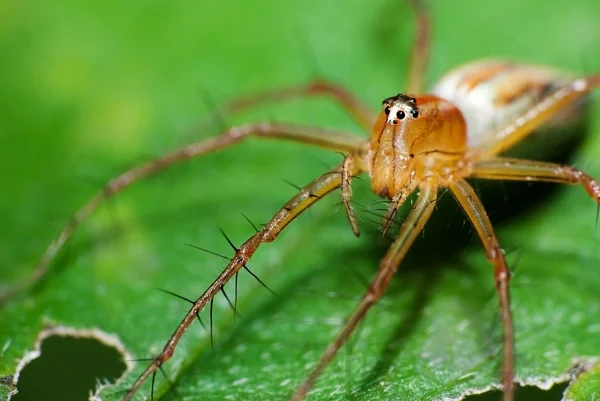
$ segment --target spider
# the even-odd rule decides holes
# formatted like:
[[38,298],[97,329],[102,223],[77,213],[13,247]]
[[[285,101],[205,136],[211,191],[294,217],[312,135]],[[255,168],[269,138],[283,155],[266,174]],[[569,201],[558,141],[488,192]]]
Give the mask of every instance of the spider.
[[297,389],[292,399],[302,400],[325,368],[368,312],[384,293],[401,262],[434,210],[439,190],[447,187],[463,209],[480,237],[494,271],[494,279],[499,301],[504,335],[502,380],[505,401],[513,400],[514,389],[514,331],[510,308],[510,275],[504,255],[486,212],[477,195],[466,179],[474,178],[495,180],[546,181],[580,185],[600,205],[600,183],[585,173],[568,166],[500,156],[549,121],[559,119],[565,113],[577,113],[579,104],[600,82],[600,75],[577,78],[541,66],[523,65],[501,60],[478,61],[455,69],[443,77],[429,94],[421,95],[423,76],[428,57],[428,18],[420,4],[415,0],[413,4],[418,14],[417,33],[411,58],[408,85],[405,93],[395,93],[384,99],[377,114],[342,87],[326,81],[313,82],[303,86],[260,94],[233,102],[225,108],[232,113],[268,101],[281,101],[300,96],[328,95],[341,104],[372,137],[368,141],[338,132],[296,125],[265,122],[231,127],[215,138],[192,144],[125,172],[109,182],[101,192],[82,207],[44,254],[34,274],[21,287],[14,287],[13,292],[19,291],[45,275],[49,264],[80,223],[108,198],[125,189],[130,185],[169,166],[233,145],[249,137],[277,138],[311,145],[344,153],[344,160],[339,166],[311,182],[281,208],[265,226],[238,248],[229,263],[213,283],[195,302],[164,347],[138,379],[123,399],[130,400],[143,383],[172,356],[180,339],[202,309],[221,291],[223,287],[248,261],[261,244],[274,241],[283,229],[297,216],[334,190],[340,189],[342,202],[352,231],[359,236],[360,230],[352,205],[352,179],[361,174],[369,176],[373,193],[392,201],[382,223],[382,231],[387,231],[397,212],[411,194],[418,192],[416,200],[380,265],[378,272],[336,339],[331,343],[310,375]]

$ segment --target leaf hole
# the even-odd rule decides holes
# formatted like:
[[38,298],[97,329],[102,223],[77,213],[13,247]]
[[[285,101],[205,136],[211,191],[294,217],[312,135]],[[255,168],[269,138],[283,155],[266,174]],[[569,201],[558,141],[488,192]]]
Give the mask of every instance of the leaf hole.
[[130,359],[120,342],[113,337],[95,329],[82,331],[52,328],[39,337],[36,349],[25,357],[20,370],[15,376],[17,393],[8,398],[13,401],[31,401],[35,400],[58,401],[70,400],[77,401],[84,401],[89,400],[91,394],[95,394],[104,386],[115,384],[131,367],[127,360]]
[[[514,401],[529,401],[533,400],[538,401],[557,401],[562,400],[563,394],[568,386],[568,383],[562,383],[552,386],[550,389],[546,390],[533,386],[517,386],[516,388]],[[502,393],[498,389],[481,394],[464,397],[464,401],[497,401],[502,399]]]

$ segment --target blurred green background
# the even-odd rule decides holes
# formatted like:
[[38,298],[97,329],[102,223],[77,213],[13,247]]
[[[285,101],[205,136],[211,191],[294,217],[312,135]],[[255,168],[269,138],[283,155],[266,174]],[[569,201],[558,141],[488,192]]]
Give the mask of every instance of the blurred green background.
[[[382,98],[403,90],[414,19],[406,2],[389,0],[365,1],[203,1],[55,2],[3,0],[0,4],[0,284],[4,289],[28,275],[47,245],[69,219],[72,213],[112,176],[137,163],[187,143],[214,135],[218,128],[193,130],[211,107],[241,94],[305,82],[318,74],[344,85],[377,109]],[[237,245],[254,232],[240,212],[257,224],[264,223],[296,191],[284,179],[302,186],[341,160],[337,154],[287,143],[249,141],[239,147],[176,167],[121,194],[86,223],[52,266],[52,275],[38,287],[0,308],[0,376],[10,375],[46,324],[98,329],[117,335],[134,358],[154,357],[189,307],[184,302],[154,290],[161,287],[195,299],[223,268],[223,260],[185,246],[188,242],[229,256],[231,250],[218,231],[222,227]],[[222,296],[215,302],[215,350],[211,350],[207,333],[197,325],[190,329],[165,369],[178,388],[164,399],[243,400],[285,399],[308,371],[351,310],[385,250],[367,213],[362,212],[364,236],[355,240],[339,207],[337,193],[294,223],[276,242],[261,249],[249,265],[278,295],[272,296],[247,274],[240,276],[239,307],[242,318],[232,325],[232,314]],[[491,272],[476,240],[439,245],[439,239],[470,235],[461,213],[451,207],[434,221],[397,277],[390,292],[317,385],[313,399],[412,400],[451,398],[498,384],[500,335]],[[524,186],[522,196],[508,200],[504,208],[515,211],[497,227],[503,245],[517,270],[514,280],[514,312],[517,332],[518,376],[522,383],[549,386],[554,379],[565,382],[576,358],[600,357],[600,251],[594,204],[580,188],[538,186]],[[427,3],[433,19],[432,57],[426,80],[430,83],[453,66],[478,58],[501,57],[554,66],[582,74],[600,71],[600,7],[597,0],[488,2],[431,0]],[[228,124],[270,119],[333,127],[367,136],[342,112],[323,99],[268,106],[237,116],[224,116]],[[600,177],[600,108],[595,104],[589,124],[589,135],[570,161]],[[102,399],[117,399],[146,365],[141,361],[119,386],[103,392]],[[571,400],[589,400],[600,388],[591,380],[580,382]],[[370,205],[375,199],[365,182],[356,181],[358,203]],[[541,197],[525,212],[519,210],[521,200]],[[162,378],[157,378],[156,399],[169,388]],[[55,361],[55,371],[62,372],[61,360]]]

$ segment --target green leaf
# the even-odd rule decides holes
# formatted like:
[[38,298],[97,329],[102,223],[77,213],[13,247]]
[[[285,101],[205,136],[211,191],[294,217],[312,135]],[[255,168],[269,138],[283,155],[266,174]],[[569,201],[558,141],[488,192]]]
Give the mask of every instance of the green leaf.
[[570,385],[565,393],[564,400],[597,400],[600,395],[599,389],[600,387],[600,364],[596,364],[590,368],[589,366],[585,367],[586,370],[579,375]]
[[[410,7],[402,1],[332,2],[314,0],[201,2],[53,2],[8,0],[0,4],[0,117],[0,162],[2,166],[0,281],[5,288],[29,275],[43,251],[76,210],[111,177],[144,160],[217,133],[217,129],[192,130],[207,113],[206,94],[215,103],[260,90],[309,81],[316,71],[349,88],[376,109],[383,98],[404,89],[413,23]],[[116,335],[135,358],[155,357],[190,306],[155,289],[162,288],[195,300],[223,268],[223,260],[185,245],[192,244],[229,256],[232,251],[218,230],[222,227],[236,245],[254,233],[242,212],[256,224],[265,223],[296,191],[283,180],[303,185],[341,161],[339,155],[299,145],[251,140],[234,148],[175,167],[118,195],[81,227],[51,267],[51,273],[41,285],[3,306],[0,312],[0,376],[14,375],[19,359],[32,350],[38,334],[47,324],[79,329],[95,328]],[[366,288],[361,279],[371,277],[385,251],[373,223],[363,222],[363,236],[356,240],[339,208],[337,192],[293,223],[276,241],[261,248],[248,266],[277,294],[272,296],[246,272],[240,276],[237,322],[223,297],[216,297],[214,316],[215,346],[212,350],[208,333],[194,323],[164,368],[176,387],[176,395],[159,376],[154,399],[251,400],[284,399],[310,370]],[[480,248],[456,207],[443,205],[397,276],[388,294],[317,383],[312,399],[402,400],[449,399],[499,386],[501,335],[491,269]],[[565,379],[576,360],[598,357],[600,233],[595,227],[596,207],[581,188],[518,185],[519,192],[506,203],[502,189],[491,194],[499,200],[489,213],[508,210],[496,227],[503,245],[514,268],[513,307],[516,328],[517,374],[520,383],[547,387]],[[429,1],[434,28],[428,83],[462,62],[498,56],[548,65],[582,74],[600,71],[600,10],[596,0],[483,2],[466,0],[453,2]],[[337,128],[368,137],[341,111],[323,99],[272,105],[237,116],[220,116],[230,123],[275,119]],[[600,165],[592,164],[600,150],[600,112],[596,104],[590,114],[589,135],[570,161],[599,177]],[[118,387],[104,390],[103,399],[117,399],[146,366],[139,362]],[[367,181],[356,181],[356,201],[367,206],[376,200]],[[573,390],[570,400],[588,400]],[[150,394],[150,383],[144,384],[142,394]],[[235,288],[226,287],[231,299]]]

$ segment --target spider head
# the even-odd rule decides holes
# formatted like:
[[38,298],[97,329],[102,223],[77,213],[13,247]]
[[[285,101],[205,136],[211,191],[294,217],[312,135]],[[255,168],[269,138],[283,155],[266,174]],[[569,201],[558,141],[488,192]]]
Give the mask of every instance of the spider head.
[[409,119],[415,119],[419,117],[419,112],[415,98],[404,94],[400,94],[384,99],[382,103],[382,116],[385,121],[385,124],[398,125],[401,121]]
[[371,149],[374,151],[378,149],[384,152],[391,152],[393,148],[403,154],[408,155],[410,151],[405,144],[410,143],[406,137],[411,135],[420,124],[422,118],[420,110],[417,106],[417,100],[413,97],[403,94],[399,94],[383,100],[382,107],[373,130],[371,142]]

